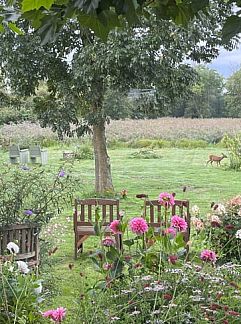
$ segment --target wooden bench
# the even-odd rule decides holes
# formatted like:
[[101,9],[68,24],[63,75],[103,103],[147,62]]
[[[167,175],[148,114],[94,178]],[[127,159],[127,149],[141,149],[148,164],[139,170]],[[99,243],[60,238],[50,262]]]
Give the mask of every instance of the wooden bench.
[[30,152],[30,160],[33,164],[37,163],[37,158],[40,158],[41,164],[43,165],[47,164],[48,157],[48,153],[46,149],[40,149],[42,148],[38,145],[34,146],[31,146],[29,150]]
[[[149,226],[154,228],[154,231],[158,232],[158,228],[159,230],[161,226],[167,226],[168,219],[165,219],[165,208],[160,204],[158,200],[150,200],[146,199],[144,202],[144,211],[143,215],[144,217],[147,221]],[[171,216],[177,215],[183,218],[184,218],[188,225],[187,230],[184,234],[184,239],[186,243],[190,240],[190,222],[189,201],[187,200],[176,200],[175,198],[175,205],[170,207],[170,212]]]
[[39,228],[37,224],[14,224],[16,225],[11,225],[1,228],[0,229],[0,255],[4,255],[6,251],[7,245],[10,242],[15,242],[19,247],[19,252],[14,259],[21,260],[27,262],[31,266],[37,266],[39,263]]
[[27,149],[20,149],[19,145],[13,145],[9,147],[9,156],[10,162],[11,164],[15,164],[18,163],[18,159],[21,164],[27,164],[29,161],[29,150]]
[[[75,199],[74,220],[75,243],[74,246],[74,257],[77,258],[78,252],[83,252],[83,243],[90,235],[95,235],[94,225],[96,222],[96,218],[98,212],[100,217],[103,222],[103,229],[106,235],[112,235],[108,225],[114,220],[120,219],[119,210],[119,200],[113,199],[90,198],[92,199]],[[121,235],[115,235],[116,244],[118,249],[121,249],[122,242],[121,241]]]

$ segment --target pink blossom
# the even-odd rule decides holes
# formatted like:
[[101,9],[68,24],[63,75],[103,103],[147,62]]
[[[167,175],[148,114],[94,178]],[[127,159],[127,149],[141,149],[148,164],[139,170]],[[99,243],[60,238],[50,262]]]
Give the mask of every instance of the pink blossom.
[[138,235],[144,234],[144,233],[148,231],[148,225],[146,221],[146,220],[141,217],[135,217],[137,218],[133,218],[129,223],[130,228],[132,232]]
[[42,316],[48,318],[52,318],[53,310],[49,310],[43,313],[42,312]]
[[114,233],[112,234],[122,234],[121,230],[120,229],[120,220],[114,220],[114,222],[113,220],[109,226],[110,230]]
[[52,319],[54,322],[58,323],[62,322],[66,314],[66,309],[62,307],[60,307],[54,310],[49,310],[43,313],[42,316],[45,317]]
[[187,228],[187,222],[182,218],[176,215],[174,215],[171,219],[171,226],[175,228],[179,231],[181,232],[185,232]]
[[159,199],[159,203],[163,206],[167,208],[169,208],[169,207],[174,205],[175,203],[174,196],[172,194],[165,192],[161,193],[160,192]]
[[212,262],[215,263],[217,258],[216,253],[210,250],[205,249],[207,250],[203,250],[201,253],[200,258],[204,261],[208,262]]
[[174,255],[170,255],[168,259],[168,261],[172,264],[176,264],[177,259],[178,261],[178,256]]
[[110,270],[112,268],[112,264],[108,263],[104,263],[103,265],[103,269],[106,270]]
[[115,242],[113,238],[108,236],[106,237],[102,240],[102,245],[107,247],[114,246],[115,244]]
[[172,238],[176,236],[176,230],[172,227],[170,227],[164,230],[164,234],[168,235],[169,234],[170,234]]

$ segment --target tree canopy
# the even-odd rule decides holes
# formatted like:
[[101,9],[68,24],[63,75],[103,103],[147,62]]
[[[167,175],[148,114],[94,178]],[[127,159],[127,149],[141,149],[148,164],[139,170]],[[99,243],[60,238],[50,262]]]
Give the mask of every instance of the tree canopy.
[[210,8],[214,5],[220,5],[220,14],[230,8],[229,14],[225,20],[222,31],[222,37],[223,43],[227,43],[231,38],[237,35],[241,32],[241,17],[239,17],[241,8],[241,0],[188,0],[156,0],[152,1],[148,0],[48,0],[0,0],[0,31],[4,30],[6,25],[15,32],[22,34],[23,32],[18,23],[22,19],[31,23],[32,28],[37,29],[42,39],[42,43],[46,43],[53,40],[65,24],[67,20],[76,18],[81,26],[89,28],[94,31],[97,36],[106,40],[109,32],[116,27],[121,27],[125,25],[125,20],[131,26],[140,24],[140,17],[144,17],[148,19],[154,14],[158,20],[172,20],[177,24],[186,25],[195,18],[200,18],[203,14],[209,16]]

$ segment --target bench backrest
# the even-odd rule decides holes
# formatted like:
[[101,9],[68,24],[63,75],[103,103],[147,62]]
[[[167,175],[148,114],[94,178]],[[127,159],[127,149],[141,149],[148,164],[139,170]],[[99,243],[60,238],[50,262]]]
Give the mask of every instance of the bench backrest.
[[41,155],[41,149],[39,145],[35,145],[37,146],[30,146],[29,150],[30,152],[30,156],[33,157],[40,157]]
[[15,157],[20,155],[20,149],[19,145],[11,145],[9,148],[9,156],[11,157]]
[[[161,205],[158,200],[146,200],[144,204],[144,216],[148,222],[149,226],[154,227],[166,226],[166,223],[171,220],[169,219],[165,219],[165,210],[164,206]],[[185,237],[185,241],[188,241],[190,236],[190,222],[189,201],[187,200],[176,200],[175,198],[175,202],[174,206],[170,207],[170,212],[171,216],[177,215],[183,218],[184,218],[188,225],[188,228]]]
[[119,200],[113,199],[92,198],[90,199],[75,199],[74,222],[74,226],[90,226],[94,224],[96,220],[97,212],[100,216],[100,220],[103,220],[103,225],[106,226],[110,224],[114,220],[120,218],[119,213]]

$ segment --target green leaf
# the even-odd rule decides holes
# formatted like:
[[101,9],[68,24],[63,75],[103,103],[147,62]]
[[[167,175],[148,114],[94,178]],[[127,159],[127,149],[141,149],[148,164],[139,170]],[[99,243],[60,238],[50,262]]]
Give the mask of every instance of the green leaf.
[[4,28],[2,24],[0,24],[0,32],[4,32],[5,29]]
[[228,17],[223,27],[222,32],[222,38],[224,43],[228,43],[231,38],[235,36],[241,32],[241,17],[235,16],[237,15],[233,15],[229,17]]
[[54,2],[56,2],[53,0],[23,0],[22,3],[22,11],[23,13],[29,11],[36,9],[38,10],[39,8],[43,7],[49,10]]
[[107,26],[104,26],[95,15],[81,14],[78,15],[78,20],[81,26],[83,26],[89,28],[95,32],[96,36],[97,36],[104,40],[107,40],[108,34],[110,30],[111,29]]
[[185,243],[183,233],[178,233],[175,239],[175,242],[178,248],[184,247],[185,245]]
[[116,261],[114,260],[119,259],[119,254],[117,250],[113,247],[110,247],[109,251],[106,253],[107,260],[108,259],[112,261]]
[[44,22],[41,28],[39,28],[38,33],[40,35],[41,39],[42,46],[50,42],[54,41],[55,37],[56,37],[57,23],[57,22],[53,16],[51,19],[47,19],[45,24]]
[[196,13],[201,10],[204,10],[209,4],[209,0],[201,0],[203,1],[197,0],[192,0],[191,5],[191,7],[194,13]]
[[44,14],[41,11],[37,10],[33,10],[31,11],[25,12],[22,16],[28,20],[31,21],[31,25],[35,28],[37,29],[41,27],[42,21],[40,21],[44,18]]
[[130,240],[125,240],[124,239],[123,244],[129,247],[133,245],[134,245],[134,240],[132,239]]
[[26,34],[13,23],[8,23],[8,26],[11,30],[19,35],[23,35]]

